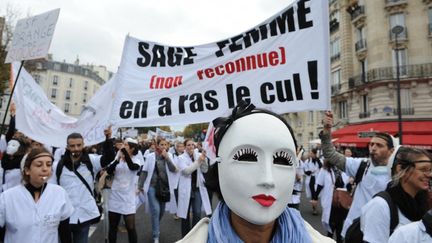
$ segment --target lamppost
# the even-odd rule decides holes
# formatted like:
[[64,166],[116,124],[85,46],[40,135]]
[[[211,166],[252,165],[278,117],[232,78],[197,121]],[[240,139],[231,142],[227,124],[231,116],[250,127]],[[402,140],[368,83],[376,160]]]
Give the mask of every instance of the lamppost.
[[397,88],[397,101],[398,121],[398,130],[399,144],[401,145],[403,144],[402,131],[402,118],[401,105],[400,84],[400,73],[399,56],[398,35],[402,33],[404,31],[404,27],[399,25],[397,25],[392,28],[391,32],[395,35],[395,44],[396,64],[396,68]]

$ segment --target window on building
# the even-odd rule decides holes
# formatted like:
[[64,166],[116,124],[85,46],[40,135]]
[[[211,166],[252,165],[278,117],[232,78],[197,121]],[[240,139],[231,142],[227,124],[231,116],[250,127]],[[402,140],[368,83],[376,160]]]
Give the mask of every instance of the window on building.
[[87,90],[88,88],[88,81],[84,81],[84,90]]
[[[399,70],[399,72],[400,76],[404,76],[407,75],[407,67],[408,63],[407,56],[407,49],[399,49],[398,52]],[[397,67],[396,54],[396,50],[392,50],[393,60],[393,72],[395,79],[397,76]]]
[[412,108],[412,102],[411,93],[410,89],[402,89],[400,90],[401,98],[401,108]]
[[407,33],[406,29],[405,20],[405,14],[403,13],[398,13],[390,15],[390,27],[391,39],[393,40],[395,37],[395,35],[391,32],[392,28],[399,25],[400,26],[404,27],[404,31],[398,35],[398,38],[405,38],[407,37],[406,33]]
[[304,144],[303,143],[303,139],[302,135],[303,137],[302,133],[298,133],[300,134],[297,134],[297,141],[298,145]]
[[361,98],[361,110],[364,114],[365,113],[369,112],[368,95],[366,94],[367,95],[362,95]]
[[309,123],[313,123],[314,121],[314,112],[313,111],[309,111],[308,114],[308,121]]
[[57,75],[54,75],[53,78],[52,85],[58,85],[58,79],[59,79]]
[[340,86],[340,79],[341,73],[340,68],[339,70],[333,71],[331,75],[332,77],[332,85],[337,86],[339,90]]
[[367,59],[363,59],[365,60],[360,60],[359,62],[359,66],[361,78],[362,82],[366,82],[367,80]]
[[51,98],[56,98],[57,96],[57,89],[54,89],[54,87],[51,91]]
[[339,59],[340,57],[340,38],[336,38],[335,40],[331,41],[330,46],[331,61],[334,61]]
[[65,99],[68,100],[70,100],[71,96],[71,91],[69,90],[67,90],[65,95]]
[[74,67],[71,65],[69,65],[68,68],[68,72],[73,73],[74,71]]
[[69,88],[72,88],[73,86],[73,78],[70,78],[69,81]]
[[314,136],[313,132],[310,132],[309,135],[308,141],[310,141],[314,140]]
[[338,104],[339,111],[338,118],[341,119],[346,119],[348,118],[348,114],[347,101],[340,101]]
[[87,93],[83,93],[83,102],[86,103],[87,101]]
[[428,19],[429,17],[428,26],[428,31],[429,35],[432,35],[432,7],[429,7],[428,12]]
[[69,113],[70,109],[70,107],[69,103],[65,103],[64,107],[64,111],[65,113]]

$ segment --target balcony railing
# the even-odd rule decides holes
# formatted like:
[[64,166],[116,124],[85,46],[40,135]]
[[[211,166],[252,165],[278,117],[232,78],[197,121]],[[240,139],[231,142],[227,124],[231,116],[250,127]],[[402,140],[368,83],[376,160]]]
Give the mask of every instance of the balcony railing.
[[[414,115],[415,113],[415,112],[414,108],[401,108],[401,114],[404,115]],[[396,115],[398,115],[398,110],[397,108],[393,110],[393,114]]]
[[370,116],[370,111],[366,111],[368,112],[363,112],[359,113],[359,117],[360,119],[365,118],[371,117]]
[[386,5],[392,5],[403,4],[407,3],[407,0],[385,0]]
[[432,36],[432,23],[429,23],[428,26],[428,32],[429,36]]
[[332,62],[336,61],[340,59],[340,53],[338,53],[331,56],[331,62]]
[[351,12],[351,21],[355,20],[358,17],[365,14],[365,11],[364,6],[356,6],[356,9],[355,7],[354,11]]
[[[386,67],[382,68],[372,69],[367,72],[367,74],[359,75],[349,78],[349,89],[353,88],[366,84],[364,83],[369,83],[384,80],[392,80],[396,78],[396,71],[397,71],[396,67]],[[428,63],[426,64],[408,65],[404,65],[400,66],[400,72],[401,78],[417,78],[432,77],[432,63]]]
[[[404,27],[402,32],[399,34],[398,35],[398,40],[406,40],[408,37],[407,31],[407,27],[406,26],[402,26]],[[395,37],[396,39],[394,32],[393,34],[391,28],[389,31],[389,38],[391,41],[395,41]]]
[[366,41],[365,39],[362,39],[358,41],[355,44],[355,48],[356,52],[366,49],[367,46]]

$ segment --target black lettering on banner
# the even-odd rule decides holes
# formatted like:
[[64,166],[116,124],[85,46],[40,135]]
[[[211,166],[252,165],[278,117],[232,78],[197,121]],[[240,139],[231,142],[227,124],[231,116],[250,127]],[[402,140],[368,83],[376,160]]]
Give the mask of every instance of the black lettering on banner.
[[172,114],[171,103],[171,99],[166,97],[159,99],[159,106],[158,113],[160,117],[169,116],[173,115]]
[[151,65],[152,67],[156,67],[158,66],[157,64],[159,63],[159,67],[165,67],[166,57],[165,58],[164,48],[163,46],[155,44],[153,47],[152,51],[153,57]]
[[226,87],[228,103],[229,108],[231,108],[235,107],[238,102],[242,100],[247,101],[245,102],[250,103],[250,90],[245,86],[240,86],[236,88],[235,92],[234,92],[232,84],[227,84]]
[[294,100],[293,97],[290,81],[289,78],[288,80],[284,80],[284,83],[281,82],[283,81],[276,81],[276,87],[278,100],[279,102],[292,101]]
[[206,103],[206,105],[205,105],[208,110],[215,110],[219,107],[218,100],[213,97],[217,96],[217,92],[214,90],[210,90],[206,92],[205,92],[204,96],[205,100],[210,102],[211,103]]
[[145,67],[149,65],[150,64],[151,56],[146,50],[147,49],[149,49],[149,44],[145,42],[139,42],[138,45],[138,52],[144,57],[137,58],[137,65],[141,67]]
[[197,54],[193,52],[194,47],[186,47],[184,48],[185,50],[187,55],[184,59],[183,65],[192,64],[194,63],[194,61],[193,57],[198,55]]
[[268,91],[274,90],[274,89],[273,85],[269,82],[265,82],[267,83],[263,83],[260,88],[260,93],[261,99],[264,104],[272,104],[275,100],[275,96],[273,95],[268,95]]
[[191,103],[190,104],[190,111],[194,113],[199,111],[203,111],[203,102],[202,95],[199,93],[195,93],[190,96]]
[[313,27],[313,21],[308,19],[311,12],[311,8],[305,4],[311,0],[301,0],[297,2],[297,8],[291,7],[287,9],[278,16],[277,16],[269,22],[229,39],[223,40],[216,43],[217,49],[214,56],[219,57],[224,56],[224,51],[228,49],[232,53],[249,47],[253,44],[271,37],[296,31],[296,20],[298,23],[298,29],[303,29]]
[[317,61],[309,61],[308,63],[308,67],[309,79],[311,87],[311,98],[314,99],[319,99],[318,84],[317,71],[318,73],[318,65]]
[[[181,65],[181,62],[183,54],[182,54],[183,52],[182,48],[178,47],[176,48],[173,47],[169,47],[168,50],[168,56],[171,58],[168,58],[168,64],[171,68],[172,67],[176,66]],[[176,53],[175,51],[176,49]]]
[[181,95],[179,98],[179,112],[180,114],[184,114],[185,112],[185,104],[188,99],[188,95]]
[[131,101],[123,101],[120,107],[120,112],[119,116],[123,119],[127,119],[130,118],[133,114],[133,118],[146,118],[147,116],[148,101],[139,101],[135,104]]
[[293,74],[294,89],[295,91],[297,101],[298,100],[303,100],[303,96],[302,92],[301,87],[300,75],[297,73]]
[[311,0],[300,0],[297,4],[298,7],[297,12],[299,28],[301,29],[308,28],[313,26],[313,22],[311,21],[307,21],[306,19],[306,15],[309,13],[311,13],[311,11],[310,7],[305,7],[305,2],[309,1]]

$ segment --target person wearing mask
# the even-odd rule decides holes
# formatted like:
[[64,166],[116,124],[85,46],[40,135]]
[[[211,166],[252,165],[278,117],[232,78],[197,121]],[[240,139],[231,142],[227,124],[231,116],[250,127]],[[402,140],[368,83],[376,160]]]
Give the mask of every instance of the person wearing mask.
[[135,227],[135,216],[136,210],[135,199],[135,180],[137,172],[140,168],[141,164],[138,153],[139,151],[137,141],[131,138],[127,138],[118,152],[115,161],[108,166],[106,170],[109,175],[114,176],[108,201],[109,233],[109,243],[115,243],[117,238],[117,228],[119,224],[121,216],[123,216],[128,234],[129,243],[137,243],[137,235]]
[[303,220],[298,210],[287,207],[293,188],[297,164],[296,151],[296,142],[293,131],[284,118],[270,111],[256,108],[251,104],[241,101],[233,110],[231,116],[217,118],[213,122],[215,128],[214,143],[217,161],[210,169],[211,176],[215,177],[214,184],[207,184],[218,192],[221,200],[212,215],[211,219],[207,218],[202,219],[180,242],[196,243],[209,242],[283,242],[296,243],[317,242],[321,243],[334,242],[333,240],[320,234]]
[[101,215],[94,197],[94,179],[96,174],[104,167],[114,160],[115,154],[111,138],[111,128],[107,128],[104,132],[106,139],[103,145],[104,155],[99,155],[89,154],[84,151],[84,140],[81,134],[77,133],[71,133],[66,140],[67,144],[65,152],[58,163],[54,165],[53,169],[54,173],[49,182],[57,184],[65,189],[70,199],[75,210],[71,216],[69,222],[72,235],[72,239],[74,243],[87,243],[90,225],[99,221]]
[[159,138],[156,144],[155,151],[145,156],[145,164],[140,174],[138,182],[138,190],[144,192],[146,205],[146,211],[150,211],[152,227],[152,236],[154,243],[159,243],[160,233],[160,222],[165,210],[165,202],[160,201],[156,196],[156,185],[158,180],[166,185],[170,185],[169,181],[173,178],[169,177],[168,171],[174,172],[178,170],[173,161],[173,159],[171,154],[167,152],[168,147],[168,143],[164,138]]
[[21,137],[17,137],[10,139],[7,145],[6,151],[1,161],[1,166],[3,170],[2,179],[3,184],[2,187],[2,191],[6,191],[8,189],[20,184],[22,179],[21,168],[24,163],[26,155],[30,147],[25,138]]
[[69,218],[72,214],[74,209],[65,190],[61,187],[57,185],[47,183],[48,178],[52,175],[53,156],[44,148],[37,148],[30,151],[25,161],[22,173],[23,183],[6,191],[0,195],[0,226],[5,228],[6,232],[4,242],[9,243],[23,242],[42,243],[48,242],[53,243],[59,242],[59,237],[62,243],[71,243],[71,236],[69,226]]
[[[208,162],[206,157],[205,150],[201,153],[194,149],[194,143],[191,139],[187,139],[184,141],[185,151],[179,158],[179,169],[181,173],[178,189],[178,203],[177,216],[181,218],[181,232],[183,237],[196,225],[201,218],[202,212],[202,207],[203,207],[207,215],[211,214],[211,209],[208,192],[204,184],[204,177],[203,173],[206,173],[208,169]],[[192,209],[192,218],[191,216],[190,211]]]
[[389,168],[387,167],[388,161],[394,150],[393,138],[388,133],[376,133],[371,139],[368,146],[369,152],[369,158],[358,158],[346,157],[338,152],[336,150],[331,141],[331,128],[333,125],[333,114],[328,110],[324,115],[322,123],[324,127],[320,134],[323,156],[333,165],[335,165],[349,176],[356,178],[361,178],[361,180],[356,186],[352,204],[344,223],[341,235],[344,237],[347,230],[352,223],[354,219],[360,216],[362,207],[371,200],[374,195],[381,191],[385,190],[387,183],[390,179],[389,172]]
[[[396,207],[398,211],[398,223],[396,227],[421,220],[429,208],[427,200],[429,187],[429,183],[432,178],[432,155],[425,150],[400,146],[397,152],[392,168],[392,179],[385,191],[390,195],[391,201]],[[361,214],[360,223],[363,234],[363,241],[373,243],[388,242],[389,238],[391,234],[390,225],[391,220],[389,203],[381,197],[373,197],[361,210]]]

